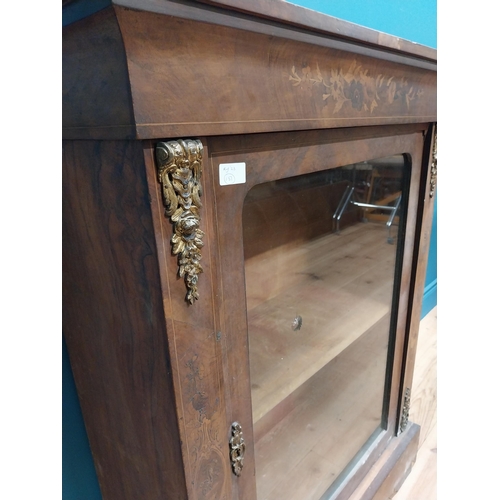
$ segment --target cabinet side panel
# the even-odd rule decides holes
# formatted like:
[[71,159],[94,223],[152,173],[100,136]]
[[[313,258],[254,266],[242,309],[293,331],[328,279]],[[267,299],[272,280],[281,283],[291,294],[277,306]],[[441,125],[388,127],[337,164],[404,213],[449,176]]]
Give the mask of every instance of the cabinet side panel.
[[431,169],[435,160],[437,168],[437,159],[433,157],[433,151],[435,138],[436,124],[432,124],[427,131],[425,143],[425,149],[422,161],[421,188],[420,196],[421,204],[419,211],[421,215],[419,239],[416,246],[414,256],[414,275],[413,294],[410,298],[410,305],[411,309],[408,326],[406,357],[402,382],[401,400],[403,400],[403,393],[407,388],[411,390],[413,377],[415,360],[422,307],[422,299],[424,291],[428,257],[431,234],[434,205],[434,192],[430,194],[436,187],[431,185],[431,179],[435,182]]
[[63,69],[62,88],[62,112],[63,136],[68,139],[77,138],[134,138],[135,129],[126,59],[120,31],[113,9],[108,8],[90,17],[63,28],[62,45],[62,65]]
[[205,142],[201,170],[201,192],[199,214],[203,245],[200,249],[202,272],[197,283],[199,298],[191,305],[186,299],[186,281],[179,276],[179,257],[173,253],[172,238],[174,234],[173,224],[170,217],[165,214],[165,206],[155,158],[156,142],[144,141],[144,157],[147,173],[158,256],[160,279],[163,292],[163,307],[169,333],[168,339],[172,362],[173,379],[182,440],[182,451],[186,468],[185,472],[189,498],[209,500],[234,500],[231,491],[232,477],[229,448],[229,438],[230,422],[227,417],[225,392],[224,365],[225,334],[219,323],[217,305],[219,290],[215,263],[216,247],[216,222],[213,211],[213,190],[211,186],[211,173],[207,160],[207,148]]
[[187,499],[176,413],[158,269],[158,263],[141,144],[137,142],[105,142],[84,141],[63,143],[63,328],[103,498],[125,500],[169,498]]

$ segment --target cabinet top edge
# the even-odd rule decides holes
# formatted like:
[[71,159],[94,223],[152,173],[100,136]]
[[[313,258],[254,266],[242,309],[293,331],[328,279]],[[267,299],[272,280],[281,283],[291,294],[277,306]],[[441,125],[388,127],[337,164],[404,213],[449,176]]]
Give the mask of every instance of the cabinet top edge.
[[175,16],[177,11],[180,17],[197,18],[203,12],[210,12],[215,16],[231,15],[253,20],[258,22],[285,25],[291,29],[327,37],[379,50],[385,52],[403,55],[433,63],[437,63],[437,50],[433,48],[353,23],[282,0],[96,0],[92,2],[85,0],[63,0],[63,25],[71,24],[109,6],[114,5],[140,11],[163,13],[168,12]]
[[[436,61],[352,39],[347,39],[264,18],[206,4],[207,0],[123,0],[95,0],[97,4],[107,6],[66,25],[63,34],[63,138],[68,140],[87,139],[149,139],[161,137],[208,136],[381,125],[433,122],[436,118]],[[278,0],[251,0],[250,4],[268,8],[272,5],[285,4],[295,12],[297,6]],[[68,7],[80,5],[88,0],[70,0]],[[319,15],[321,19],[338,21],[328,16]],[[363,29],[367,34],[379,32]]]
[[[327,34],[344,40],[364,43],[369,45],[378,46],[379,48],[424,58],[433,61],[437,61],[437,50],[431,47],[354,23],[327,14],[290,3],[285,0],[193,0],[197,3],[216,6],[235,11],[243,12],[266,19],[291,25],[319,33]],[[127,1],[138,3],[138,0],[113,0],[116,4]]]

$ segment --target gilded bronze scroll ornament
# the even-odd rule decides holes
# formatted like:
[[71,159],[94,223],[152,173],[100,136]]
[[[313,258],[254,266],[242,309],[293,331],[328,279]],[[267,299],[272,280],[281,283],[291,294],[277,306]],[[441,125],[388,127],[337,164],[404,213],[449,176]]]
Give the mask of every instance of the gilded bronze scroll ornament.
[[437,181],[437,133],[435,133],[433,143],[432,160],[430,172],[430,197],[432,198],[435,193]]
[[170,219],[174,226],[174,234],[171,239],[172,253],[178,256],[179,276],[185,280],[187,291],[186,300],[192,305],[199,297],[197,286],[199,274],[203,272],[200,262],[202,257],[200,250],[203,246],[202,238],[204,234],[200,228],[200,215],[199,210],[202,205],[200,199],[202,192],[201,182],[203,146],[199,140],[186,139],[158,143],[156,147],[156,157],[159,181],[162,185],[165,213]]
[[403,432],[406,428],[408,424],[410,407],[410,398],[411,392],[410,388],[406,388],[404,395],[404,398],[401,418],[400,427],[400,431]]
[[230,455],[232,467],[233,471],[236,476],[240,476],[242,471],[245,449],[245,444],[244,440],[241,426],[238,422],[234,422],[231,427],[232,436],[229,443],[230,445]]

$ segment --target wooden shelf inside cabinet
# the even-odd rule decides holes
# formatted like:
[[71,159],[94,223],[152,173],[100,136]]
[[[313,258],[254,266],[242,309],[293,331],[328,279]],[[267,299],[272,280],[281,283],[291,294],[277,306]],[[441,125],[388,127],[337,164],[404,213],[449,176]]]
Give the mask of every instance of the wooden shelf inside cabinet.
[[[340,475],[354,457],[351,449],[361,449],[380,428],[390,322],[390,307],[394,284],[395,246],[387,242],[387,227],[381,224],[358,222],[339,233],[328,233],[305,242],[281,246],[245,260],[247,292],[250,365],[258,498],[319,498]],[[289,320],[299,313],[303,324],[299,330],[291,329]],[[356,431],[351,427],[354,420],[357,424]],[[378,380],[378,385],[366,382]]]
[[[377,390],[362,381],[381,376],[381,369],[386,363],[386,343],[388,320],[387,315],[357,339],[340,354],[319,370],[276,408],[256,423],[255,433],[257,461],[258,493],[263,500],[278,498],[301,500],[305,498],[319,498],[346,467],[354,457],[338,452],[345,449],[344,442],[360,450],[380,426],[381,405],[383,385]],[[355,432],[350,424],[353,420],[360,423]],[[362,401],[363,405],[352,405],[353,398]],[[370,351],[370,362],[366,364],[366,351]],[[276,477],[287,478],[276,482]],[[280,454],[276,454],[276,449],[282,450]],[[283,455],[288,458],[284,462]]]
[[[392,272],[395,262],[395,247],[387,243],[386,228],[379,224],[360,223],[348,228],[340,234],[328,234],[301,245],[293,246],[286,251],[280,247],[246,261],[248,313],[249,331],[256,333],[250,337],[253,420],[256,423],[373,326],[388,315],[393,288]],[[291,324],[297,313],[304,319],[300,331],[292,331]],[[248,282],[263,285],[255,290],[248,289]],[[267,279],[252,280],[253,274]],[[293,269],[300,269],[300,274],[293,273]]]

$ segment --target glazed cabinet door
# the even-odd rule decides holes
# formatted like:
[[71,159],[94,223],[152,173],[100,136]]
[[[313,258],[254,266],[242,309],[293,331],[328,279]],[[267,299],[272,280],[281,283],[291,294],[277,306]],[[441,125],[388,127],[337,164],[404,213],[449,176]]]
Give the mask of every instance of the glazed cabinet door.
[[220,284],[217,296],[217,312],[224,352],[224,388],[233,498],[318,500],[346,498],[399,429],[404,352],[407,336],[416,240],[420,222],[419,202],[426,173],[422,167],[425,126],[412,126],[212,138],[208,140],[208,166],[212,178],[216,224],[216,263]]

